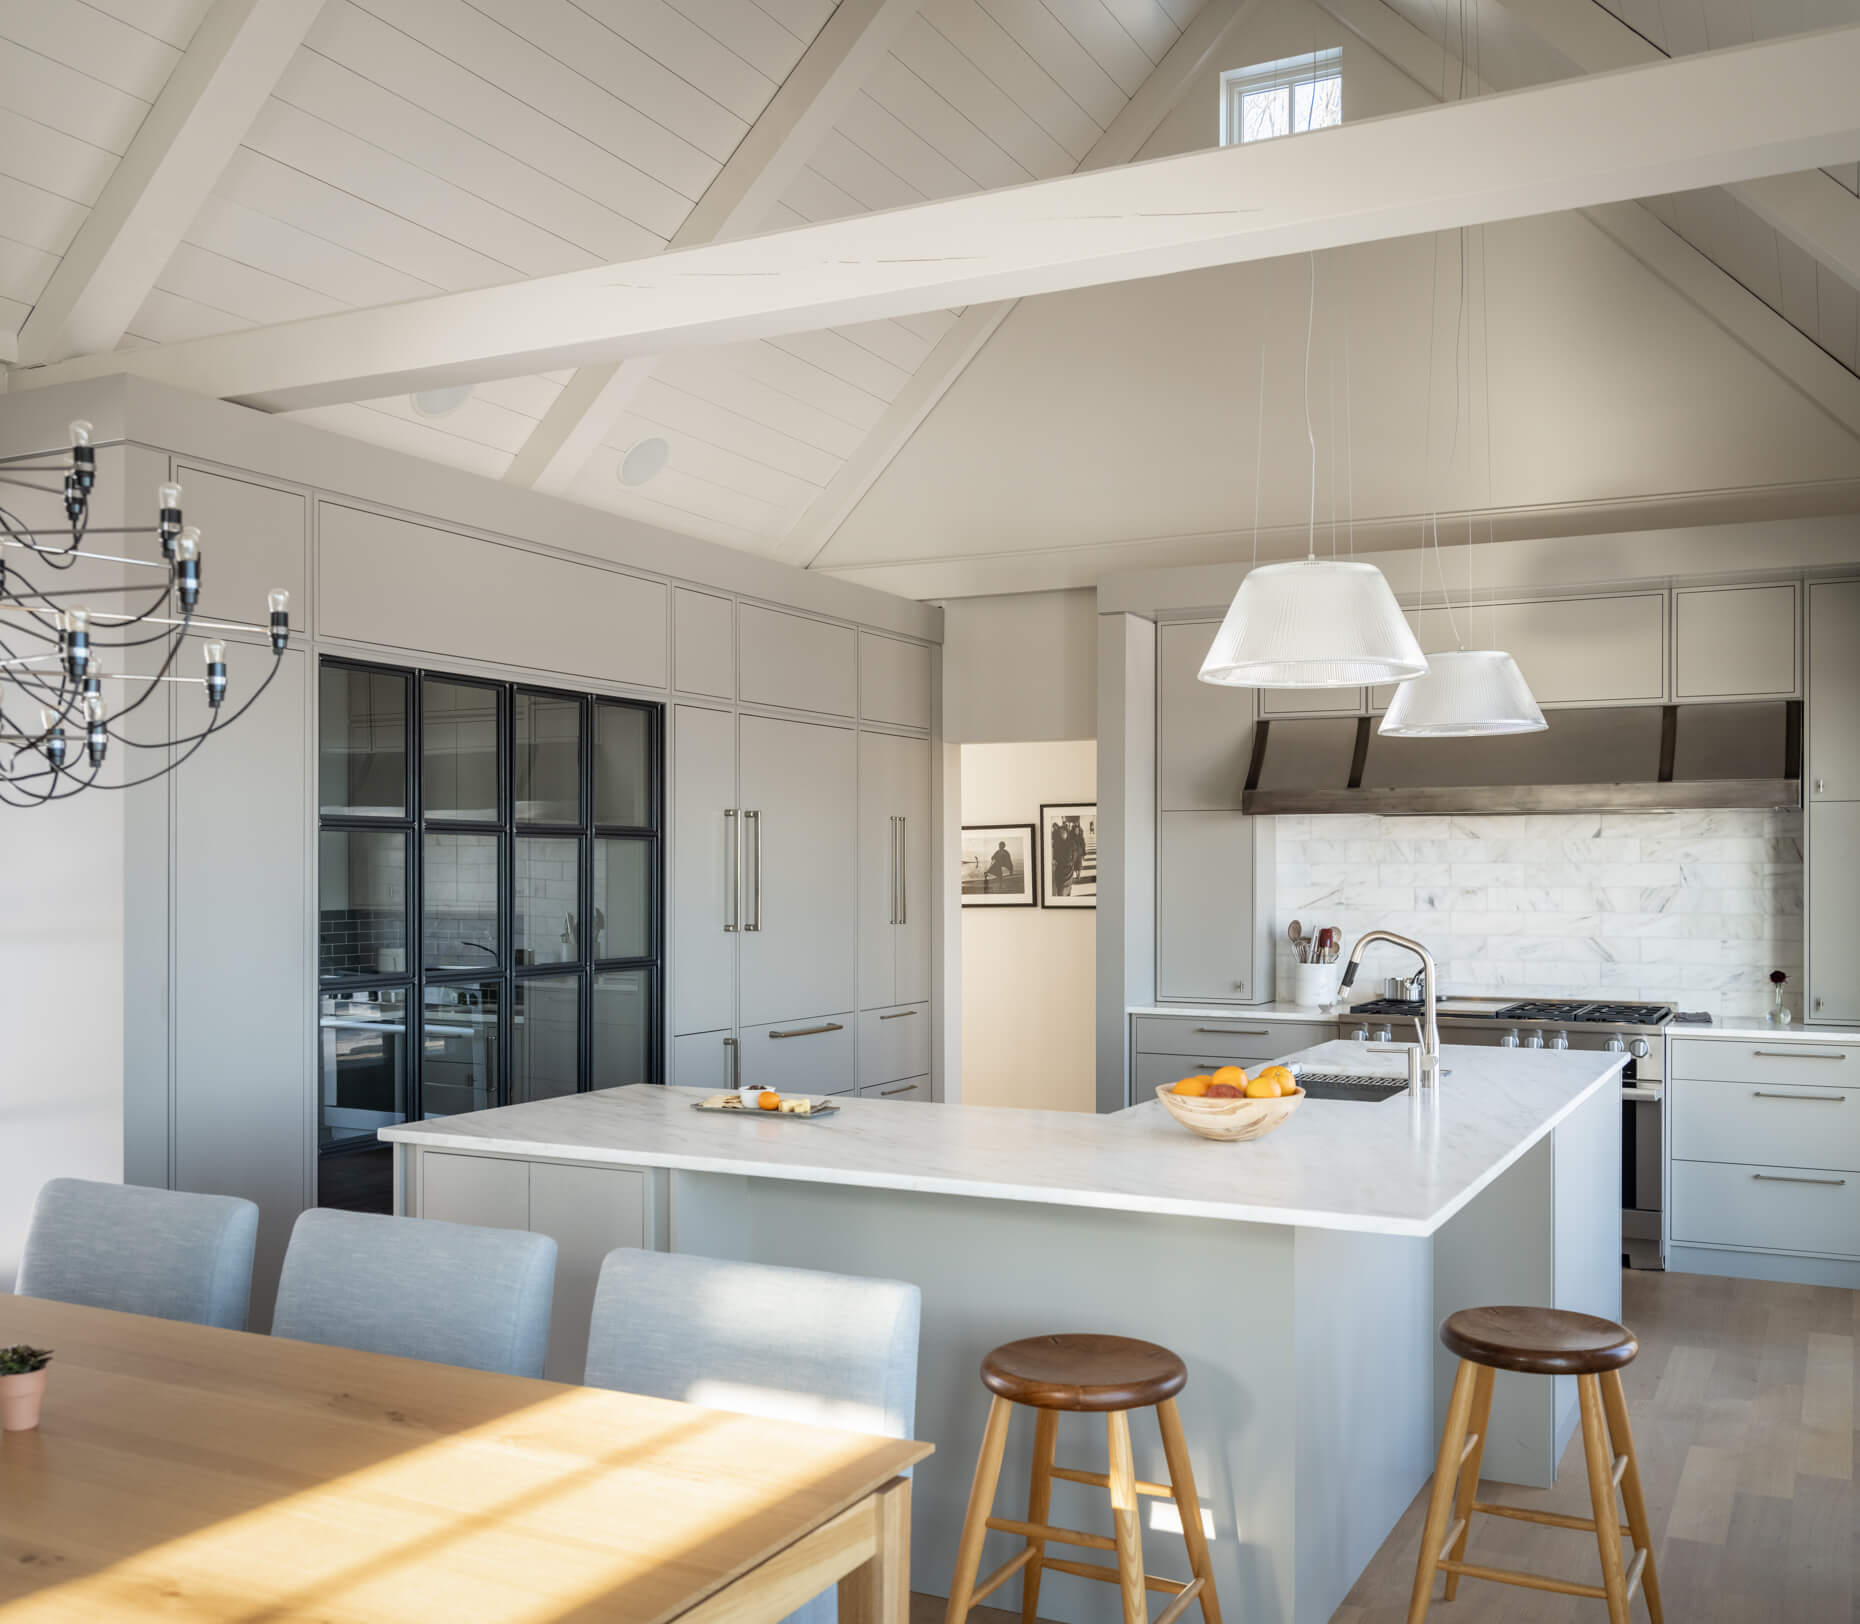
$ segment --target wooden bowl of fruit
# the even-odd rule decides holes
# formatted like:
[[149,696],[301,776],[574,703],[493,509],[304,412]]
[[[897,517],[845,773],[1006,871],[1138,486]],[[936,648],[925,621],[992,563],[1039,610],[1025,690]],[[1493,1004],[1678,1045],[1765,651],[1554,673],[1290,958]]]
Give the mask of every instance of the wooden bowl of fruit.
[[1286,1123],[1306,1095],[1291,1072],[1283,1066],[1271,1065],[1250,1077],[1239,1066],[1225,1066],[1211,1074],[1197,1074],[1157,1088],[1157,1096],[1170,1115],[1197,1136],[1218,1141],[1246,1141],[1262,1137]]

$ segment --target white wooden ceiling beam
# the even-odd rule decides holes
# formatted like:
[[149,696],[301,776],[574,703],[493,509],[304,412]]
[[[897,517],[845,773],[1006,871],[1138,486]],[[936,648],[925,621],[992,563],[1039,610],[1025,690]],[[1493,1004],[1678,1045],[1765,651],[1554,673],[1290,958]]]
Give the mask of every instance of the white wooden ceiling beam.
[[[1017,300],[970,305],[956,319],[848,459],[783,537],[774,556],[805,567],[818,557],[843,522],[1011,312]],[[1257,8],[1260,0],[1208,0],[1077,166],[1081,172],[1131,162],[1208,66],[1240,23]]]
[[[739,237],[758,229],[919,7],[921,0],[842,0],[668,244],[668,252]],[[581,366],[526,440],[503,477],[508,482],[557,494],[565,491],[652,374],[652,357]]]
[[1201,151],[675,252],[640,261],[20,371],[15,388],[124,371],[269,410],[285,410],[922,312],[1572,209],[1853,161],[1860,153],[1860,25],[1850,26],[1367,120],[1289,140]]
[[323,0],[215,0],[19,331],[19,360],[30,365],[114,350],[320,11]]

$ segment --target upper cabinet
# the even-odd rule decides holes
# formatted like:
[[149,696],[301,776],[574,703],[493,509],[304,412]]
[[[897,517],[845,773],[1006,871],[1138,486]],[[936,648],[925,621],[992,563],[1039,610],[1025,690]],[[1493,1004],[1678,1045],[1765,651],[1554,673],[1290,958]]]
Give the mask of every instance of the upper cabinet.
[[1165,623],[1158,628],[1158,796],[1159,810],[1239,810],[1251,756],[1255,714],[1255,690],[1204,684],[1197,675],[1219,625],[1215,622]]
[[673,589],[673,641],[674,689],[683,693],[730,699],[735,693],[735,641],[733,633],[733,605],[731,599],[680,587]]
[[202,618],[240,622],[259,628],[268,626],[268,593],[276,587],[289,591],[293,627],[302,632],[310,628],[310,605],[306,594],[307,502],[304,493],[177,462],[174,477],[182,486],[185,521],[201,529],[201,590],[197,612]]
[[1799,692],[1798,634],[1799,588],[1793,583],[1763,586],[1683,589],[1674,592],[1674,699],[1679,702],[1718,699],[1791,698]]
[[855,715],[858,687],[858,635],[851,627],[741,602],[737,609],[738,697],[742,702],[851,718]]
[[1860,581],[1816,582],[1808,587],[1808,651],[1806,764],[1811,800],[1860,801]]
[[[398,652],[418,651],[477,660],[493,649],[502,664],[659,689],[668,685],[668,588],[663,583],[377,512],[323,500],[318,506],[320,635],[378,644]],[[548,613],[514,612],[512,606],[548,604]]]
[[928,730],[931,718],[931,660],[929,647],[861,630],[859,637],[859,671],[861,716],[866,721]]
[[1262,718],[1293,717],[1353,716],[1362,712],[1364,691],[1360,686],[1334,689],[1263,689],[1259,691],[1259,710]]

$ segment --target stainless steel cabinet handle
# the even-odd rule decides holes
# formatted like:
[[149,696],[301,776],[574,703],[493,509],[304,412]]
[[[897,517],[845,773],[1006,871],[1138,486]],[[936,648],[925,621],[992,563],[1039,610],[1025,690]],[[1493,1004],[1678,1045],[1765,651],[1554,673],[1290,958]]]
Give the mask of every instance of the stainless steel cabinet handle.
[[788,1030],[771,1030],[768,1035],[772,1039],[784,1039],[804,1037],[842,1031],[845,1027],[840,1023],[829,1022],[807,1028]]
[[1840,1094],[1810,1095],[1769,1092],[1758,1090],[1753,1093],[1753,1098],[1764,1099],[1787,1100],[1817,1103],[1844,1103],[1845,1095]]
[[897,924],[902,925],[908,923],[908,893],[906,875],[907,837],[907,818],[901,815],[896,820],[896,844]]
[[1812,1050],[1794,1051],[1772,1051],[1754,1050],[1752,1056],[1768,1058],[1783,1058],[1825,1060],[1843,1060],[1847,1057],[1845,1052]]
[[738,1039],[732,1036],[722,1039],[726,1052],[726,1060],[727,1074],[730,1080],[730,1087],[741,1089],[741,1051]]
[[885,1089],[881,1091],[881,1097],[889,1097],[904,1093],[915,1092],[916,1084],[907,1084],[896,1088]]
[[750,809],[741,813],[746,825],[753,825],[753,844],[752,849],[754,869],[753,892],[753,922],[746,921],[741,928],[746,932],[759,932],[761,928],[761,877],[762,859],[760,817],[759,810]]
[[888,818],[890,842],[888,852],[889,906],[889,923],[895,926],[898,922],[897,836],[897,816]]
[[1770,1175],[1756,1173],[1752,1175],[1754,1181],[1783,1182],[1828,1186],[1843,1186],[1847,1181],[1843,1178],[1816,1178],[1796,1176]]
[[1269,1028],[1198,1027],[1193,1030],[1198,1035],[1231,1035],[1270,1036]]
[[886,1021],[918,1015],[919,1011],[913,1008],[879,1015],[880,1021]]
[[739,927],[741,898],[740,849],[736,809],[726,808],[723,814],[726,821],[728,916],[722,928],[725,933],[735,933]]

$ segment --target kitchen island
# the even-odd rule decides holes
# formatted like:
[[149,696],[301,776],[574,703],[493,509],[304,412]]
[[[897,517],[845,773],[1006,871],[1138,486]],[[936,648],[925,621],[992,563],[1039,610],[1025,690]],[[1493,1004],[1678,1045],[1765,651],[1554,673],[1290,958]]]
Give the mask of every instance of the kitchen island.
[[[1191,1137],[1152,1100],[1106,1116],[850,1100],[822,1120],[697,1114],[692,1092],[639,1086],[391,1128],[402,1211],[550,1231],[561,1245],[551,1373],[575,1378],[598,1256],[622,1243],[914,1281],[924,1293],[916,1432],[939,1448],[916,1478],[913,1586],[945,1594],[986,1410],[976,1368],[991,1345],[1040,1331],[1097,1330],[1158,1340],[1185,1358],[1191,1378],[1181,1400],[1226,1616],[1266,1624],[1323,1624],[1429,1474],[1448,1363],[1433,1340],[1440,1315],[1477,1302],[1539,1303],[1619,1315],[1619,1056],[1449,1048],[1440,1090],[1373,1103],[1308,1099],[1280,1132],[1254,1143],[1218,1144]],[[1500,1377],[1486,1475],[1521,1483],[1547,1484],[1574,1424],[1573,1384]],[[1110,1624],[1119,1617],[1116,1589],[1048,1572],[1040,1611],[1070,1624]],[[1153,1501],[1143,1537],[1151,1572],[1188,1573],[1172,1507]],[[1092,1529],[1109,1526],[1101,1490],[1055,1483],[1054,1521]],[[1325,1068],[1389,1072],[1399,1061],[1351,1043],[1327,1043],[1292,1057]],[[1104,1431],[1076,1416],[1061,1424],[1061,1462],[1103,1471]],[[1023,1421],[1010,1439],[1001,1514],[1026,1482],[1032,1425]],[[1138,1418],[1138,1475],[1155,1479],[1165,1470],[1153,1426]],[[1012,1552],[1012,1536],[992,1535],[985,1567]]]

